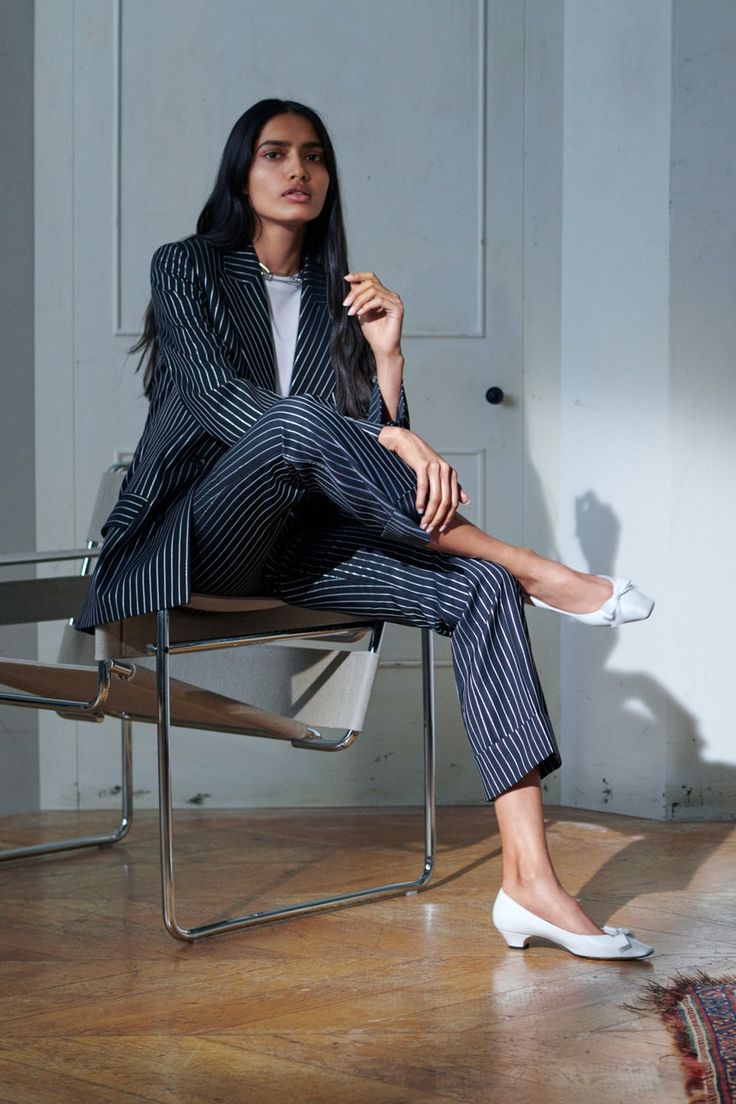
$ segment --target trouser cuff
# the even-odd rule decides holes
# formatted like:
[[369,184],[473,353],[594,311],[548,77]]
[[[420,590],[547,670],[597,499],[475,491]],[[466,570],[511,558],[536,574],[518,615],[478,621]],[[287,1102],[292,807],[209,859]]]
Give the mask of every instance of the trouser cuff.
[[481,777],[486,800],[490,802],[510,789],[537,766],[541,780],[561,766],[562,760],[552,728],[545,717],[530,717],[516,731],[495,741],[489,746],[476,751],[476,761]]

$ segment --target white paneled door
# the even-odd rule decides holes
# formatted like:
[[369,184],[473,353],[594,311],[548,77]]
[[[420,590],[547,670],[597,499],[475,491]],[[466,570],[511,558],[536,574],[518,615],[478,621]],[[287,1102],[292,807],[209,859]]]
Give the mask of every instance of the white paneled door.
[[[138,334],[148,298],[148,263],[157,244],[192,233],[230,127],[246,106],[269,95],[301,100],[321,112],[335,140],[348,219],[352,268],[375,270],[406,304],[407,385],[414,426],[457,465],[471,498],[470,516],[506,538],[520,540],[522,459],[523,2],[510,0],[373,0],[368,10],[362,0],[271,0],[38,0],[36,20],[37,329],[38,509],[41,542],[58,547],[82,539],[99,471],[135,446],[146,413],[140,382],[125,351]],[[398,629],[390,635],[368,729],[354,750],[337,757],[316,756],[229,737],[181,734],[177,794],[181,803],[199,798],[212,805],[412,803],[417,799],[419,706],[416,633]],[[73,726],[46,716],[42,739],[43,805],[108,806],[118,779],[113,726]],[[441,798],[457,801],[479,800],[480,790],[459,717],[447,647],[439,649]],[[140,737],[137,785],[143,804],[155,793],[151,732]],[[490,404],[485,395],[492,386],[504,391],[503,403]]]

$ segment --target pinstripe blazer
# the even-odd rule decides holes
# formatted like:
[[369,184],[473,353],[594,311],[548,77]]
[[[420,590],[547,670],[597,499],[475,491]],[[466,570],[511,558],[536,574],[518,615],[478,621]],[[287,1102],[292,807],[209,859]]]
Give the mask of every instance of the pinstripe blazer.
[[[197,482],[229,447],[242,437],[279,397],[275,392],[276,366],[268,300],[253,247],[226,252],[195,236],[157,248],[151,263],[152,299],[158,334],[158,359],[155,386],[144,430],[123,483],[119,500],[103,527],[104,542],[83,608],[75,627],[89,630],[95,625],[186,603],[191,595],[190,568],[191,499]],[[303,280],[291,394],[311,394],[334,403],[335,378],[329,352],[330,322],[326,301],[324,273],[315,258],[304,257]],[[357,423],[376,437],[388,416],[375,381],[367,417]],[[408,412],[403,391],[397,420],[408,426]]]

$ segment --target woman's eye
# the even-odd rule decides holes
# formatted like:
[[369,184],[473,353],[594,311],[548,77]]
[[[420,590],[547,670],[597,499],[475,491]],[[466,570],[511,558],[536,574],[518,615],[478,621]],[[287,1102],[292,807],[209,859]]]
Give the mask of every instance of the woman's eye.
[[273,159],[282,156],[280,151],[276,150],[266,151],[264,157],[268,159]]
[[309,159],[314,161],[319,162],[323,161],[323,155],[315,153],[308,155]]

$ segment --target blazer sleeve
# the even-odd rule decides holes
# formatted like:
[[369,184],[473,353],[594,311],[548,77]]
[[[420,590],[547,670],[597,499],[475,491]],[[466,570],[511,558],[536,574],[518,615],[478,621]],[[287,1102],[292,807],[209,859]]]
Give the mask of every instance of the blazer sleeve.
[[[190,252],[184,241],[160,246],[154,253],[151,264],[152,303],[157,327],[159,359],[167,365],[184,404],[197,421],[209,434],[230,446],[239,440],[268,409],[279,401],[280,396],[238,376],[214,327],[204,289],[197,275]],[[369,420],[354,419],[371,435],[377,437],[382,426]]]
[[406,428],[410,428],[409,412],[403,382],[401,386],[396,418],[391,420],[376,378],[373,378],[373,387],[367,415],[367,421],[380,426],[387,425],[394,425]]

